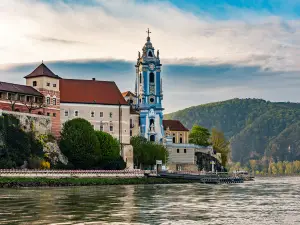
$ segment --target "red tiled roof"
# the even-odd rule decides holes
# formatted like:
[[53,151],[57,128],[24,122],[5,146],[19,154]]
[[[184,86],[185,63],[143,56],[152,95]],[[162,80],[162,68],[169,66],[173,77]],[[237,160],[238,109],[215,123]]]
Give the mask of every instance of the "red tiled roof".
[[33,72],[23,78],[30,78],[42,76],[52,77],[55,78],[60,79],[60,77],[59,76],[54,74],[44,63],[43,63],[39,65]]
[[122,93],[123,97],[131,96],[135,96],[136,95],[131,92],[131,91],[127,91]]
[[35,89],[33,87],[24,85],[9,83],[4,82],[0,82],[0,91],[16,93],[24,94],[28,95],[39,96],[43,96],[42,94]]
[[169,126],[170,131],[189,131],[180,121],[176,120],[163,120],[163,125],[165,131]]
[[123,97],[115,82],[107,81],[88,80],[66,79],[60,79],[60,101],[63,103],[71,103],[94,104],[98,104],[117,105],[121,104],[122,105],[128,105],[128,104]]

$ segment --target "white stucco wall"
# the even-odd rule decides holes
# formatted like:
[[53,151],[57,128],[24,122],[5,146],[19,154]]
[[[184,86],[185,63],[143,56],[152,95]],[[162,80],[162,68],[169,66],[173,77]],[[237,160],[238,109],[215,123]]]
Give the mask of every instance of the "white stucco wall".
[[[76,118],[82,118],[87,120],[93,125],[95,130],[100,130],[101,122],[103,125],[104,131],[110,134],[114,137],[119,140],[119,105],[111,105],[89,104],[65,103],[61,103],[61,124],[69,120]],[[121,134],[121,142],[125,144],[130,144],[130,107],[126,105],[122,105],[121,128],[122,129]],[[110,131],[110,124],[114,125],[113,126],[113,131]],[[75,111],[78,111],[78,117],[75,116]],[[64,115],[66,110],[68,112],[68,116]],[[100,117],[100,112],[103,112],[103,117]],[[94,117],[91,116],[91,112],[94,112]],[[112,113],[112,117],[110,117],[110,113]]]

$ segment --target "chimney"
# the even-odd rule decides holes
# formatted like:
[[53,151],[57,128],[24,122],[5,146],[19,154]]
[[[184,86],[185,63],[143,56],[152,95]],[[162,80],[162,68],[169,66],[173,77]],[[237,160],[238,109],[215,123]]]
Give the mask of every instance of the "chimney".
[[93,78],[91,79],[94,81],[97,79]]

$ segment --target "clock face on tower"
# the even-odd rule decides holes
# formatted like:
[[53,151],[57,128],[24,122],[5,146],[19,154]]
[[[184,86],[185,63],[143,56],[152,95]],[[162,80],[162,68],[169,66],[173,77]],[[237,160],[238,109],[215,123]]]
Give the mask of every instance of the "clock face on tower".
[[149,66],[150,70],[154,70],[155,69],[155,65],[153,63],[149,64]]

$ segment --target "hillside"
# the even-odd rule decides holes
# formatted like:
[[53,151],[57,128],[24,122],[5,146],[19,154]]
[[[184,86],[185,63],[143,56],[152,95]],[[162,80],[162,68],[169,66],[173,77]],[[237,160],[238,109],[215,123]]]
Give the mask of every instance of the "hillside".
[[226,137],[230,139],[232,155],[232,160],[237,162],[246,163],[250,159],[259,159],[265,156],[270,158],[270,153],[274,159],[281,160],[296,160],[300,159],[300,103],[271,102],[259,99],[232,99],[226,101],[206,104],[187,108],[164,116],[168,119],[177,119],[190,129],[195,123],[210,129],[214,127],[223,131]]

